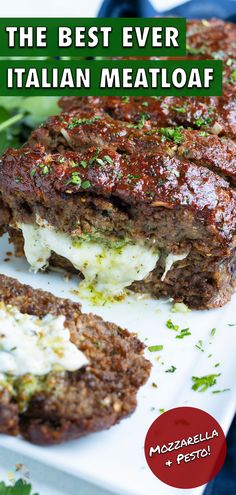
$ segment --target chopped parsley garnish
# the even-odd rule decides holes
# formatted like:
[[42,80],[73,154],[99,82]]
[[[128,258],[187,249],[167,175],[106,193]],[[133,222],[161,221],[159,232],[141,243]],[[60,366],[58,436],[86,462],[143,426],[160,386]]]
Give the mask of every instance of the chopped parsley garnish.
[[81,165],[84,169],[85,168],[89,165],[88,164],[85,160],[81,160],[80,163],[80,167]]
[[72,129],[78,126],[79,125],[90,125],[94,123],[97,120],[101,119],[101,117],[95,115],[95,116],[89,119],[90,118],[79,118],[79,119],[75,117],[72,118],[70,123],[67,125],[68,129]]
[[235,68],[232,73],[229,79],[229,81],[232,85],[233,84],[236,82],[236,68]]
[[162,345],[152,345],[154,346],[149,346],[148,348],[149,352],[157,352],[163,350],[164,346]]
[[177,368],[175,366],[171,365],[172,366],[168,369],[164,371],[167,373],[174,373],[175,372]]
[[106,163],[112,164],[113,163],[113,159],[108,155],[103,156],[103,158],[99,158],[98,155],[101,150],[99,149],[97,149],[97,151],[95,155],[90,159],[89,164],[90,166],[94,164],[92,163],[96,163],[100,165],[101,166],[105,167],[106,165]]
[[183,138],[182,132],[181,132],[183,128],[180,126],[181,127],[177,127],[171,128],[172,127],[160,128],[159,130],[160,134],[171,141],[172,141],[176,144],[180,144],[182,142]]
[[71,184],[78,185],[80,186],[82,181],[81,178],[79,174],[79,172],[73,172],[71,176],[71,177],[67,183],[67,184]]
[[139,129],[142,129],[144,127],[146,120],[150,120],[150,115],[148,113],[144,112],[142,113],[141,113],[139,121],[137,125],[135,126]]
[[84,189],[87,189],[91,187],[91,184],[89,180],[86,180],[81,183],[81,187]]
[[105,164],[103,159],[99,158],[95,158],[95,160],[99,165],[104,166]]
[[214,394],[222,393],[232,390],[230,388],[226,388],[221,390],[215,390],[211,392]]
[[173,106],[172,109],[178,113],[184,113],[186,112],[186,108],[184,106],[180,107]]
[[37,166],[30,171],[30,176],[33,177],[35,176],[37,169],[38,166],[40,170],[43,175],[47,175],[49,174],[51,170],[50,165],[48,165],[44,163],[40,163],[35,165]]
[[211,336],[214,336],[216,331],[216,328],[212,328],[211,332]]
[[130,97],[128,96],[122,96],[122,101],[126,103],[129,103],[130,99]]
[[49,173],[49,167],[47,165],[44,165],[43,169],[42,167],[42,171],[44,175],[48,175]]
[[213,118],[209,116],[214,114],[214,107],[212,106],[210,106],[207,113],[209,115],[203,115],[195,120],[195,125],[199,127],[210,124],[211,123],[213,119]]
[[206,137],[210,134],[205,131],[201,131],[197,134],[201,137]]
[[164,408],[160,408],[159,410],[160,414],[162,414],[166,411],[165,410]]
[[197,344],[194,346],[202,352],[204,352],[203,343],[202,339],[201,341],[200,339]]
[[171,319],[169,319],[166,323],[166,327],[169,329],[176,331],[180,330],[179,329],[179,326],[178,325],[174,325]]
[[149,103],[147,101],[143,101],[142,104],[142,106],[147,107],[149,106]]
[[192,390],[200,392],[204,392],[205,391],[209,388],[215,385],[217,381],[217,378],[222,374],[220,373],[218,374],[211,374],[200,377],[192,376],[193,385],[192,386]]
[[128,182],[132,180],[138,180],[140,179],[140,175],[138,175],[128,174],[127,179]]
[[158,388],[156,383],[154,381],[152,384],[152,387],[157,388]]
[[228,324],[229,328],[230,327],[236,326],[236,323],[232,323],[234,324]]
[[189,328],[185,328],[181,330],[180,329],[179,325],[175,325],[170,318],[166,323],[166,327],[177,332],[180,330],[180,333],[174,338],[181,339],[182,339],[187,336],[191,335]]
[[103,157],[103,161],[104,159],[107,163],[112,164],[113,163],[113,159],[108,155],[106,155]]
[[195,122],[194,122],[197,127],[199,127],[207,125],[211,123],[213,119],[209,116],[202,116],[195,120]]
[[176,337],[174,338],[178,339],[182,339],[187,336],[191,335],[191,333],[189,329],[190,328],[185,328],[181,330],[180,333],[181,334],[176,335]]
[[130,128],[142,129],[144,127],[146,120],[150,120],[150,115],[148,113],[144,112],[143,111],[140,115],[140,118],[137,124],[128,124],[127,127]]
[[15,181],[16,183],[20,183],[21,181],[21,177],[17,176],[16,178],[15,176]]
[[193,47],[188,44],[186,46],[187,54],[190,55],[204,55],[206,52],[206,50],[204,46],[202,46],[198,48]]

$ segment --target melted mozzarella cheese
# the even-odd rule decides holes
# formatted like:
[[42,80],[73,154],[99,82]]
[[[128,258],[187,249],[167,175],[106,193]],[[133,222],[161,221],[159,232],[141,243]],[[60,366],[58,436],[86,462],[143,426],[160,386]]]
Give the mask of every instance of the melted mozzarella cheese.
[[42,319],[35,316],[21,313],[16,307],[1,304],[0,311],[0,325],[1,329],[0,342],[0,380],[6,375],[20,376],[29,373],[36,375],[43,375],[58,369],[74,371],[88,364],[87,358],[70,340],[70,332],[64,325],[65,321],[65,317],[61,315],[57,317],[49,314]]
[[25,224],[21,224],[20,227],[24,237],[24,248],[26,257],[32,268],[36,271],[46,266],[52,251],[68,260],[84,275],[85,279],[82,284],[86,287],[92,285],[98,292],[107,292],[111,294],[119,294],[124,288],[129,286],[134,281],[143,279],[154,269],[159,258],[159,252],[155,249],[146,247],[142,243],[134,242],[124,242],[124,244],[117,247],[116,243],[110,244],[97,240],[91,240],[80,238],[73,238],[46,225],[42,226]]
[[161,278],[162,283],[164,281],[167,274],[171,269],[174,263],[178,261],[180,261],[184,259],[188,256],[189,252],[190,251],[188,251],[178,254],[171,253],[166,257],[165,264],[165,270]]

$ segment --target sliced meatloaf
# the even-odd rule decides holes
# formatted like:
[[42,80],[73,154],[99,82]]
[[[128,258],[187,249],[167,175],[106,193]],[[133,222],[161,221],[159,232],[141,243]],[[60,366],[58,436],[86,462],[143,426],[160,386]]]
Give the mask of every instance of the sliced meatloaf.
[[24,235],[26,256],[35,270],[46,266],[52,253],[59,255],[55,263],[60,265],[65,259],[84,275],[88,283],[95,291],[104,289],[108,292],[128,286],[138,291],[147,292],[156,297],[169,296],[198,308],[222,305],[229,299],[235,284],[235,218],[236,194],[228,181],[209,168],[204,166],[204,160],[195,163],[181,155],[164,152],[165,142],[144,151],[138,150],[125,155],[113,147],[90,146],[76,151],[66,149],[57,153],[52,153],[42,145],[26,146],[19,150],[9,149],[2,158],[0,170],[0,186],[4,201],[11,212],[10,225],[14,240]]
[[61,115],[49,118],[47,122],[32,133],[27,144],[20,150],[9,149],[2,158],[0,168],[0,189],[5,207],[10,213],[10,234],[19,254],[25,253],[34,270],[42,269],[51,264],[79,272],[85,279],[81,286],[95,293],[121,294],[123,289],[128,287],[136,291],[147,292],[155,297],[168,296],[196,308],[209,308],[222,305],[229,300],[235,286],[235,200],[236,149],[234,140],[236,125],[235,99],[236,65],[236,30],[234,25],[217,20],[190,22],[188,26],[188,58],[221,58],[224,64],[224,90],[222,98],[148,98],[110,97],[64,98],[61,102],[64,111]]
[[[75,371],[53,369],[46,374],[37,375],[29,373],[23,375],[5,374],[0,373],[0,432],[12,435],[21,435],[29,441],[39,444],[54,444],[108,428],[133,412],[136,406],[136,395],[139,387],[146,382],[150,371],[150,364],[143,356],[143,345],[134,335],[91,314],[82,314],[79,305],[68,300],[56,298],[51,294],[23,285],[8,277],[0,276],[0,313],[14,310],[25,316],[35,316],[41,321],[50,315],[55,318],[63,316],[65,320],[64,327],[69,330],[71,342],[87,357],[88,364]],[[3,354],[1,346],[1,357],[0,370],[2,371]],[[1,330],[1,338],[4,344],[4,326]],[[10,351],[14,354],[18,348],[13,347]],[[25,362],[31,357],[26,352]],[[19,313],[16,314],[19,322]]]

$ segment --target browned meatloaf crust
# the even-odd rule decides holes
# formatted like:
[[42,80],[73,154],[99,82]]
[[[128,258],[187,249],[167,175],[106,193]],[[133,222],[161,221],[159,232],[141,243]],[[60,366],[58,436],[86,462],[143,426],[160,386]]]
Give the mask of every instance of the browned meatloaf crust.
[[38,290],[34,290],[30,287],[19,283],[15,280],[4,276],[0,276],[0,301],[17,307],[21,312],[42,317],[50,313],[56,316],[63,314],[66,318],[66,325],[71,333],[71,339],[89,359],[89,365],[75,372],[52,372],[40,379],[40,386],[22,409],[22,398],[25,394],[22,383],[26,378],[30,383],[30,376],[17,379],[15,385],[15,397],[6,389],[0,390],[0,433],[6,433],[12,435],[20,434],[29,441],[39,444],[54,444],[108,428],[133,412],[136,406],[136,395],[139,387],[145,383],[149,375],[151,365],[143,356],[143,345],[135,336],[113,324],[105,322],[99,317],[89,314],[82,314],[79,305],[68,300],[56,298],[52,294]]
[[228,138],[215,135],[205,131],[187,129],[180,127],[173,128],[169,127],[159,128],[148,126],[148,121],[143,129],[139,129],[134,125],[130,126],[127,122],[115,120],[108,115],[97,111],[87,111],[79,109],[73,111],[50,117],[44,125],[32,132],[28,142],[32,146],[41,143],[48,152],[62,152],[66,150],[80,151],[93,146],[101,148],[110,147],[122,155],[150,154],[162,154],[170,158],[174,157],[183,158],[212,170],[229,180],[232,184],[236,185],[236,145],[234,141]]
[[[16,228],[18,222],[34,223],[39,216],[61,231],[73,236],[99,231],[104,238],[114,240],[121,239],[144,240],[147,246],[157,246],[161,251],[161,256],[154,270],[142,281],[133,283],[131,287],[134,291],[148,292],[155,297],[168,296],[196,308],[208,308],[222,305],[228,301],[234,289],[236,277],[235,231],[236,223],[235,209],[236,203],[236,146],[233,140],[236,122],[235,107],[235,80],[236,29],[234,25],[220,21],[189,22],[190,57],[206,58],[210,55],[224,60],[224,96],[220,98],[125,98],[116,97],[64,99],[61,103],[65,109],[75,109],[50,119],[32,134],[27,145],[20,150],[8,150],[2,158],[0,170],[0,187],[4,201],[11,213],[11,225]],[[186,258],[175,263],[162,281],[167,254],[189,252]],[[21,231],[11,230],[11,237],[17,245],[19,255],[22,250]],[[54,255],[50,262],[72,269],[71,265]],[[224,97],[227,101],[227,113],[224,106]]]

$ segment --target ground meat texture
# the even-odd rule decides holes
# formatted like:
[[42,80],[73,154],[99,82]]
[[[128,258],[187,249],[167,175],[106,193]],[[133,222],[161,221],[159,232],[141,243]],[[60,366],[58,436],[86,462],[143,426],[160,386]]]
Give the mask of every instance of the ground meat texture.
[[0,195],[0,235],[1,235],[5,232],[10,220],[11,216],[9,211],[7,207],[2,200],[1,193]]
[[20,434],[29,441],[39,444],[54,444],[108,428],[133,412],[136,406],[136,394],[139,387],[145,383],[149,375],[151,365],[143,356],[144,345],[132,334],[91,314],[82,314],[79,305],[68,300],[56,298],[51,294],[23,285],[8,277],[0,276],[0,301],[15,306],[21,312],[37,316],[41,318],[49,313],[57,316],[63,314],[66,318],[66,326],[70,329],[72,342],[79,347],[89,360],[89,365],[74,372],[52,372],[44,377],[41,388],[32,395],[24,412],[19,412],[18,398],[6,390],[0,391],[0,432],[15,435]]

